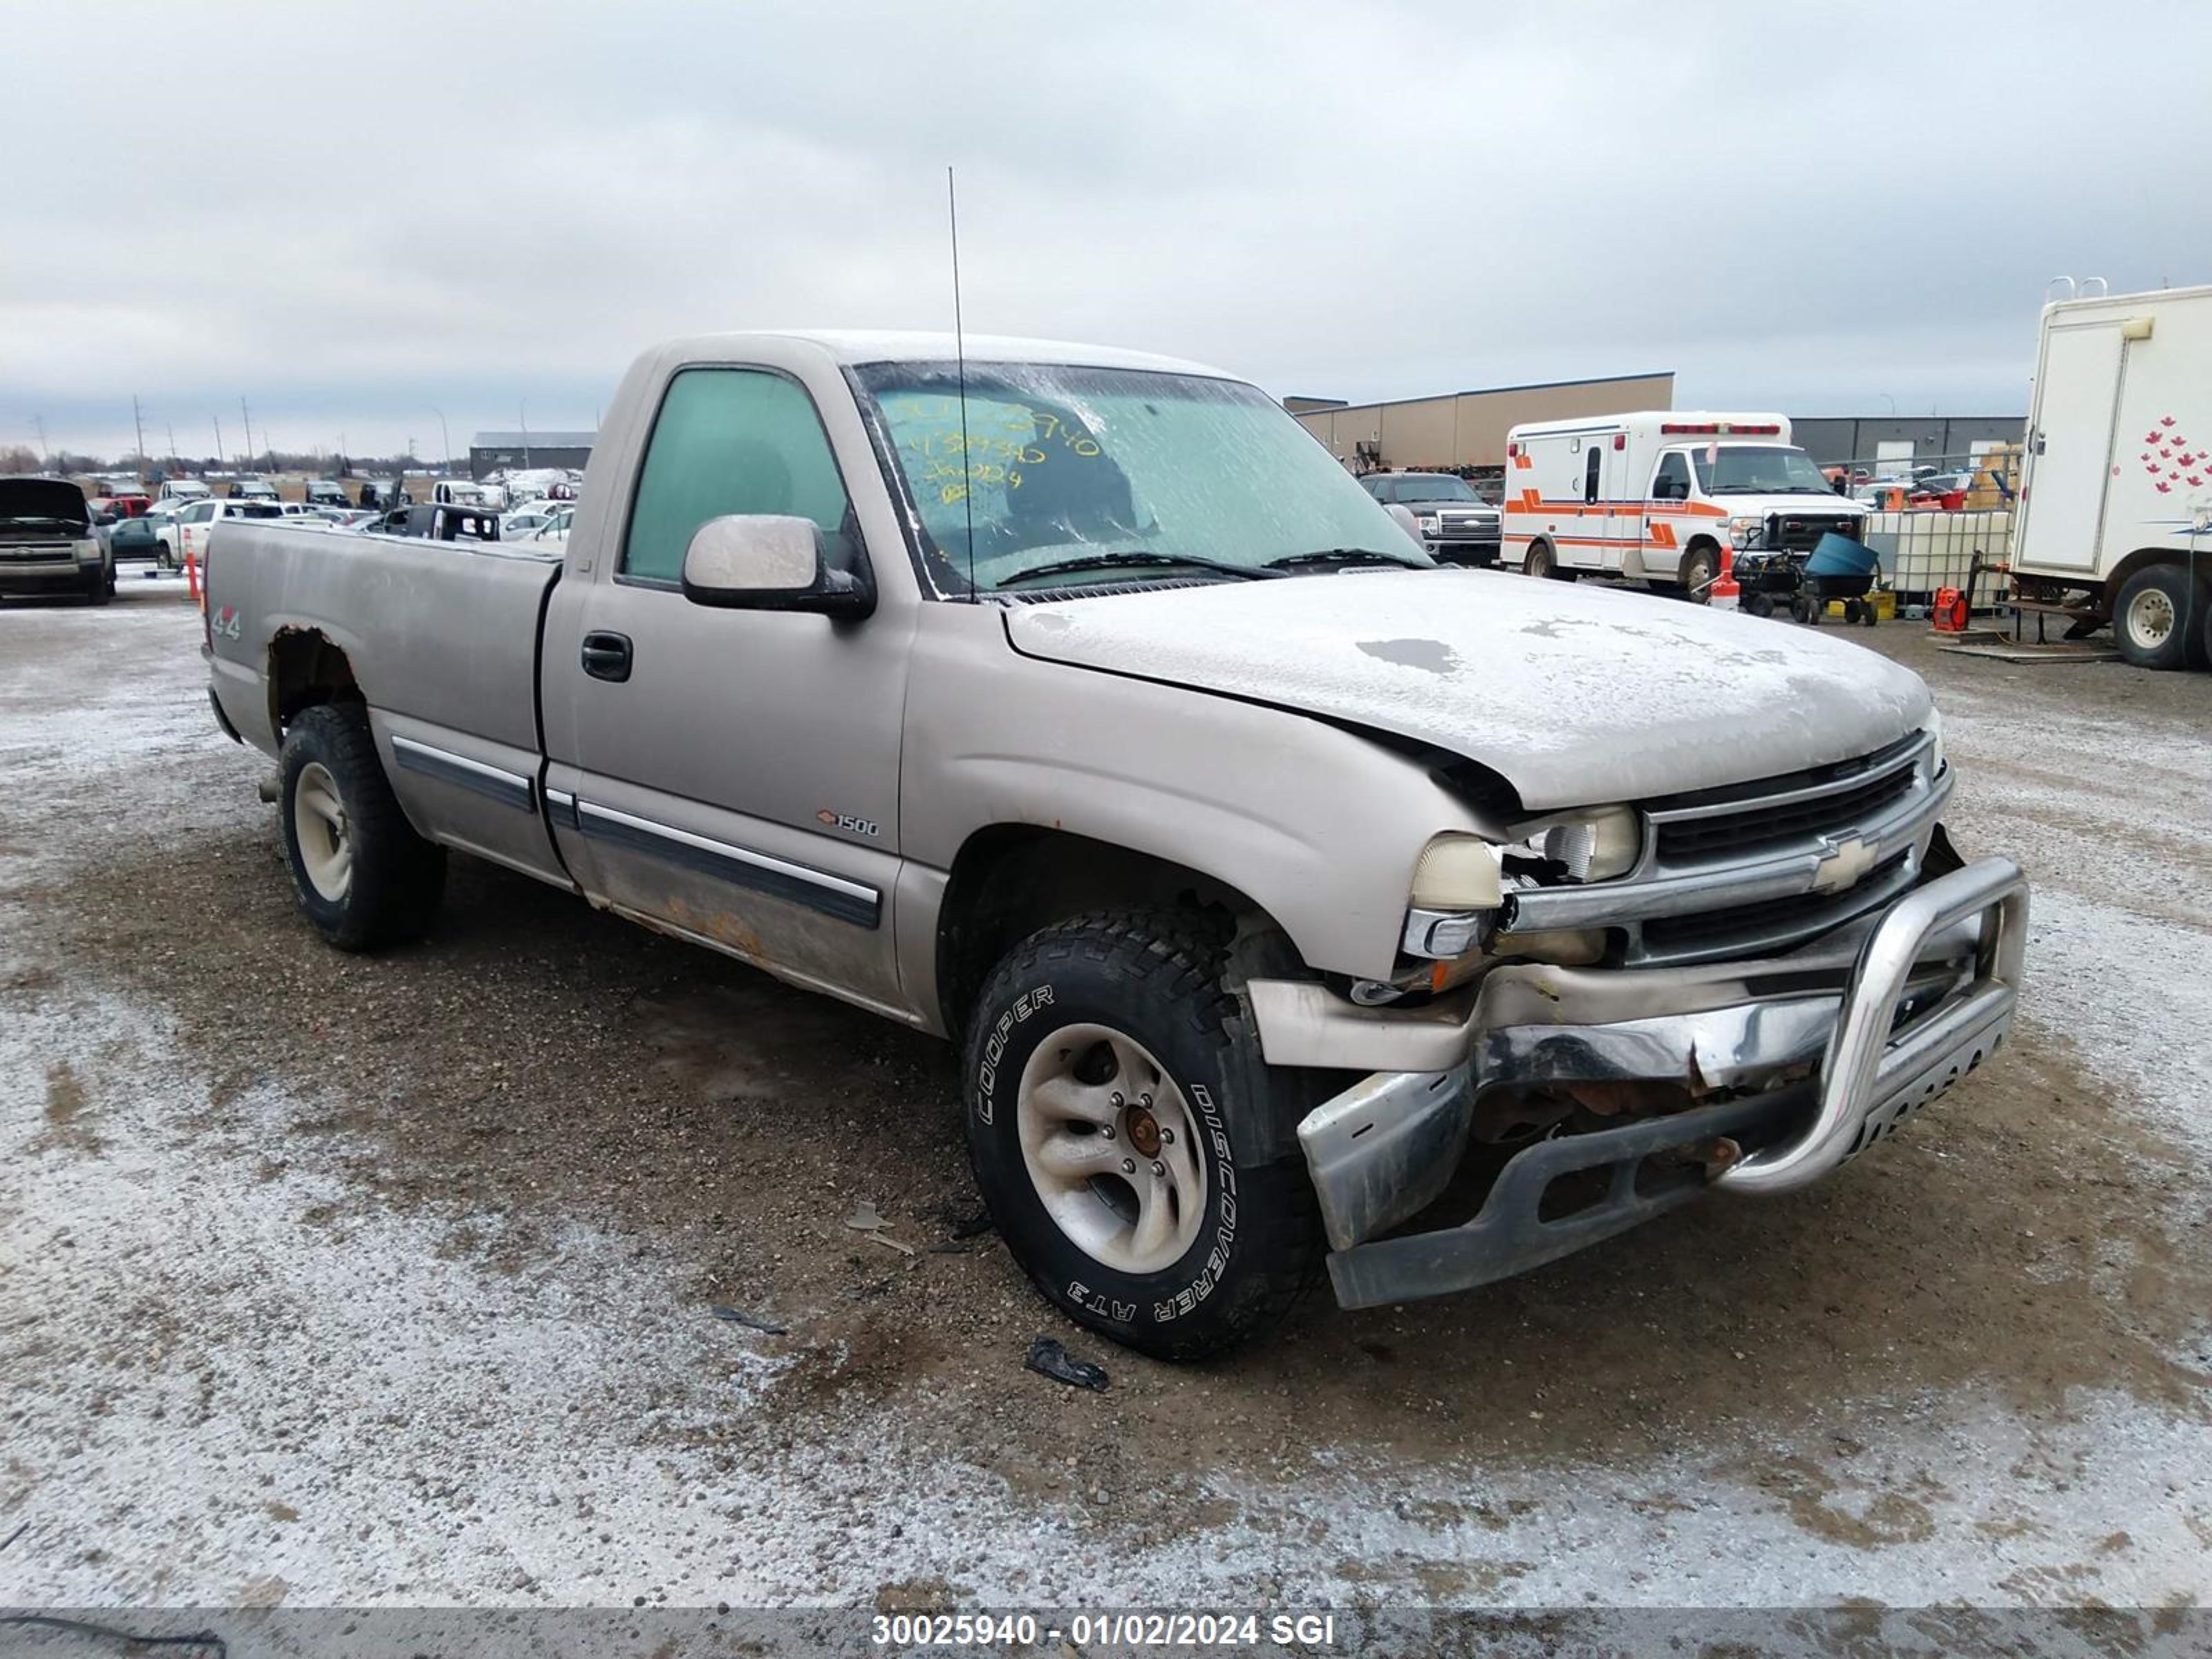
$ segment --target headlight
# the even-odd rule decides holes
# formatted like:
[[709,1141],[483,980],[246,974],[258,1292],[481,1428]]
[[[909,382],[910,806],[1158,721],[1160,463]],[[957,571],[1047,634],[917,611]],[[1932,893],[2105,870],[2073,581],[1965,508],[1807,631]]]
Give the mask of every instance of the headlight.
[[1932,707],[1920,729],[1933,738],[1929,757],[1928,775],[1931,781],[1942,775],[1948,763],[1944,744],[1942,717],[1939,710]]
[[1591,809],[1552,820],[1531,832],[1525,841],[1507,850],[1508,854],[1525,849],[1529,855],[1564,866],[1568,875],[1577,882],[1601,881],[1626,874],[1635,867],[1642,853],[1642,825],[1635,810],[1625,805]]
[[1480,836],[1462,834],[1444,834],[1431,840],[1419,859],[1413,878],[1410,902],[1416,908],[1435,911],[1494,910],[1502,902],[1502,865],[1500,848]]
[[1765,530],[1764,519],[1753,516],[1731,517],[1726,523],[1732,544],[1739,550],[1754,546],[1763,539]]
[[1425,533],[1435,534],[1440,530],[1440,516],[1434,514],[1417,515],[1416,522],[1420,529]]

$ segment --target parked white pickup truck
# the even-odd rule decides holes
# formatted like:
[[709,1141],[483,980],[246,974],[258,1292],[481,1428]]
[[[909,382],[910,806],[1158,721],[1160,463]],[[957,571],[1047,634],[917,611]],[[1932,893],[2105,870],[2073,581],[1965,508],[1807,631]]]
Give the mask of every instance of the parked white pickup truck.
[[2027,888],[2009,861],[1960,863],[1937,823],[1953,783],[1928,691],[1912,674],[1839,641],[1650,598],[1436,567],[1268,396],[1212,368],[1117,350],[1003,340],[914,336],[748,334],[677,340],[634,365],[600,434],[566,546],[318,535],[251,520],[217,525],[208,569],[208,646],[218,720],[280,763],[282,836],[302,910],[335,945],[356,950],[422,933],[438,910],[447,848],[461,849],[963,1046],[967,1131],[978,1182],[1011,1252],[1053,1303],[1115,1340],[1176,1358],[1212,1354],[1267,1328],[1326,1268],[1345,1304],[1388,1303],[1480,1285],[1565,1255],[1711,1190],[1735,1201],[1794,1188],[1832,1170],[1986,1059],[2008,1030],[2021,972]]

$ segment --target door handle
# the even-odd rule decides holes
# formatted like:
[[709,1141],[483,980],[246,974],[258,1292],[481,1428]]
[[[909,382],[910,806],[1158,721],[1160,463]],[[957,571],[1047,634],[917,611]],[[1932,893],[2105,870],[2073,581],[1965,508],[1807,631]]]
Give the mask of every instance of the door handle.
[[586,633],[581,644],[581,665],[587,675],[618,684],[629,678],[633,659],[632,641],[625,635],[604,630]]

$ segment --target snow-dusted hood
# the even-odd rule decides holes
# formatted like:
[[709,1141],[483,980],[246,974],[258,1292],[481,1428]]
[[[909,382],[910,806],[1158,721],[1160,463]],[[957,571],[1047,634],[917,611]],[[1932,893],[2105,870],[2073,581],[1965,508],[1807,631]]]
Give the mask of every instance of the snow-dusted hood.
[[1932,702],[1919,677],[1881,656],[1813,629],[1645,595],[1488,571],[1365,572],[1180,588],[1007,607],[1006,625],[1013,648],[1036,658],[1235,696],[1426,742],[1501,773],[1531,810],[1639,799],[1765,777],[1863,754],[1909,733],[1926,720]]

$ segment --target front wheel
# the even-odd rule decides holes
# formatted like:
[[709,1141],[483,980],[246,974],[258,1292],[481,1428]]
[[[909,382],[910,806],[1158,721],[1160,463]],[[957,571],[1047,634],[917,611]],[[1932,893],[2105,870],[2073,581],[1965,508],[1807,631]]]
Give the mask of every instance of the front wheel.
[[1711,586],[1718,574],[1718,556],[1717,549],[1711,544],[1700,543],[1686,552],[1680,568],[1680,585],[1686,597],[1695,604],[1709,603]]
[[981,995],[966,1044],[967,1132],[972,1163],[985,1200],[1012,1255],[1046,1297],[1078,1322],[1121,1344],[1162,1358],[1192,1361],[1222,1354],[1272,1330],[1316,1279],[1326,1249],[1320,1217],[1294,1133],[1297,1118],[1320,1097],[1312,1074],[1267,1066],[1226,976],[1224,951],[1166,913],[1139,912],[1087,917],[1035,933],[1001,961]]
[[385,775],[364,711],[356,705],[321,705],[307,709],[286,730],[280,754],[280,807],[285,854],[301,909],[326,940],[341,950],[360,951],[417,938],[427,931],[442,898],[446,866],[445,849],[420,837],[408,823]]

